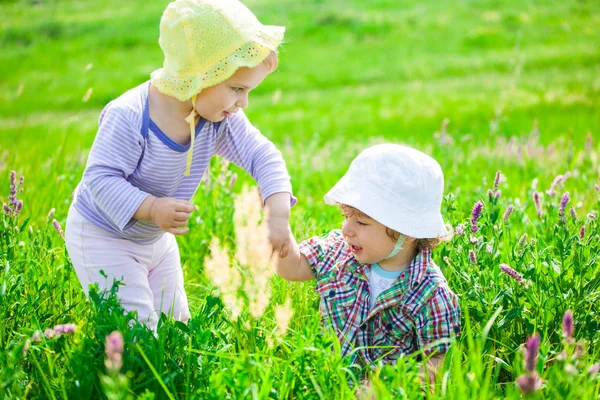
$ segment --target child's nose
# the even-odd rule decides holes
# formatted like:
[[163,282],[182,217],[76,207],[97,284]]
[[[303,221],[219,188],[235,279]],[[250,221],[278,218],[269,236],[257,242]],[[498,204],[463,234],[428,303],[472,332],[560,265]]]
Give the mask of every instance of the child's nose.
[[345,236],[351,237],[354,236],[354,232],[351,226],[351,221],[347,220],[346,219],[343,223],[342,228],[342,234]]
[[240,108],[246,108],[248,105],[248,99],[247,95],[246,95],[236,101],[236,106]]

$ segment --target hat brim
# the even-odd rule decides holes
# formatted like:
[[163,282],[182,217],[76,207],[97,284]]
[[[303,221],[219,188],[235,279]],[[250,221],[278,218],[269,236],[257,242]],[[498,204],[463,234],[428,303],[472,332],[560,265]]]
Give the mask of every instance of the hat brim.
[[285,27],[277,26],[263,25],[261,29],[247,42],[240,47],[240,53],[245,54],[249,52],[256,53],[257,57],[238,57],[235,52],[229,55],[204,71],[193,76],[181,76],[175,75],[162,68],[156,70],[151,73],[151,83],[162,93],[176,98],[181,101],[186,101],[198,94],[204,89],[218,84],[229,79],[240,67],[253,68],[259,65],[268,57],[271,52],[276,50],[284,38]]
[[[413,238],[422,239],[440,238],[446,236],[448,232],[440,212],[435,210],[425,212],[416,210],[409,205],[402,207],[381,196],[376,193],[376,188],[370,186],[368,182],[355,182],[345,174],[324,197],[325,202],[331,205],[344,204],[355,208],[382,224],[402,234]],[[404,208],[391,214],[388,210]]]

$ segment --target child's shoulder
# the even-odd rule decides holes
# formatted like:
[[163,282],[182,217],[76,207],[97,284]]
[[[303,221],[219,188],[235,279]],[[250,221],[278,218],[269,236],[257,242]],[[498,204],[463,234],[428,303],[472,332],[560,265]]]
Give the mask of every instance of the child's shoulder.
[[303,241],[301,245],[325,248],[329,250],[332,248],[341,247],[345,243],[344,238],[342,233],[340,229],[335,229],[321,235],[316,235],[309,238]]
[[305,255],[311,265],[326,263],[330,264],[334,263],[338,260],[348,256],[349,251],[340,229],[336,230],[333,230],[323,235],[314,236],[301,242],[299,246],[301,253]]
[[148,93],[148,89],[149,83],[145,82],[141,84],[128,90],[110,102],[109,105],[113,107],[126,108],[130,109],[143,110],[147,103]]
[[124,119],[135,125],[141,125],[144,118],[145,111],[147,107],[148,86],[148,82],[145,82],[137,86],[128,90],[108,103],[104,108],[100,116],[99,122],[102,122],[108,114],[112,115],[115,119],[120,120]]

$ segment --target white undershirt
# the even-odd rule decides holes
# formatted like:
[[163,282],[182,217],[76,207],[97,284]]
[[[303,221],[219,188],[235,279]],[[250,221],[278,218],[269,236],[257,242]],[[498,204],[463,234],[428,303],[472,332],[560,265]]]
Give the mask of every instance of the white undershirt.
[[403,271],[388,271],[383,269],[376,263],[371,265],[369,276],[369,281],[370,295],[369,302],[370,310],[374,306],[377,298],[380,294],[391,287],[401,273]]

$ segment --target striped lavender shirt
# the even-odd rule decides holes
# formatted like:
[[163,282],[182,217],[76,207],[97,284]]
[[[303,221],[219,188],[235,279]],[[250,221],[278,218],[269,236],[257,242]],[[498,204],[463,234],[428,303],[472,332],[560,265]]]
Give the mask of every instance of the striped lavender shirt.
[[[263,200],[278,192],[291,192],[291,184],[284,160],[275,146],[254,127],[241,110],[218,124],[201,119],[197,125],[190,176],[184,177],[187,153],[190,145],[184,146],[171,140],[150,120],[148,110],[148,95],[149,81],[127,92],[107,105],[100,115],[98,132],[94,141],[82,179],[75,191],[73,206],[89,221],[100,228],[116,233],[125,238],[143,244],[155,242],[164,232],[157,225],[151,222],[137,220],[132,217],[149,193],[155,196],[190,200],[198,187],[211,157],[216,154],[245,169],[258,183]],[[292,195],[292,205],[297,201]]]

